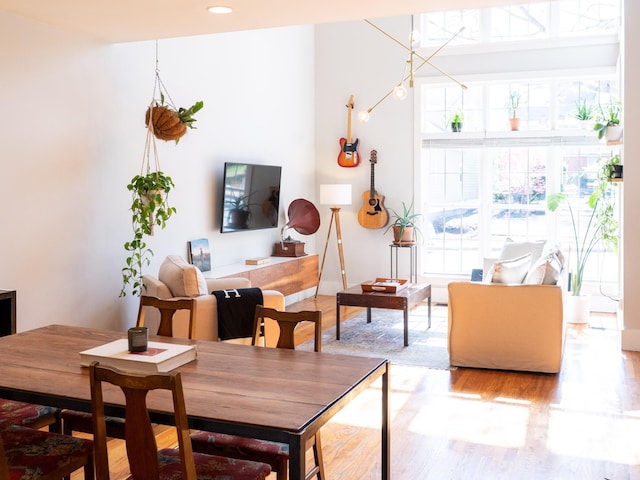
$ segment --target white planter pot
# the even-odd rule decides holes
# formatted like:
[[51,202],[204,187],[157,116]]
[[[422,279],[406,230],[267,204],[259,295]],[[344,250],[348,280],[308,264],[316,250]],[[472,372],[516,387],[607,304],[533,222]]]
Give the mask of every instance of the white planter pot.
[[619,125],[614,125],[610,126],[607,126],[605,134],[605,138],[607,142],[617,142],[622,140],[623,131],[623,127]]
[[577,324],[585,324],[589,322],[591,297],[590,295],[582,295],[576,296],[569,294],[565,298],[565,307],[564,311],[567,322]]

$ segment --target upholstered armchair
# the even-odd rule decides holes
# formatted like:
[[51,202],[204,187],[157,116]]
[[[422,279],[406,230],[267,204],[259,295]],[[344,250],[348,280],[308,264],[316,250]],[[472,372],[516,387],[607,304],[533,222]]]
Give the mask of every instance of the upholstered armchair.
[[[169,255],[161,266],[157,277],[149,274],[144,275],[143,280],[144,287],[143,294],[164,299],[183,297],[190,297],[196,300],[195,339],[219,341],[217,299],[211,292],[216,290],[251,288],[250,281],[246,278],[235,278],[205,279],[201,272],[193,265],[189,264],[179,256]],[[274,290],[262,290],[265,306],[281,310],[285,309],[284,294]],[[188,338],[188,312],[181,311],[176,313],[173,336],[183,338]],[[159,323],[159,313],[151,309],[145,319],[145,323],[151,335],[156,333]],[[182,319],[183,314],[186,318]]]

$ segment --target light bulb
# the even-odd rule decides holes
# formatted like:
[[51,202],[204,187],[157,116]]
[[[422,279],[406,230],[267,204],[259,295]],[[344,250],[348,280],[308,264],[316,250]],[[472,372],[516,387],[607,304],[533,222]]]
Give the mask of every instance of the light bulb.
[[358,113],[358,118],[360,122],[365,123],[369,121],[370,115],[368,111],[362,111]]
[[404,86],[403,84],[400,84],[395,87],[394,86],[393,93],[394,97],[399,100],[404,100],[407,96],[407,90]]

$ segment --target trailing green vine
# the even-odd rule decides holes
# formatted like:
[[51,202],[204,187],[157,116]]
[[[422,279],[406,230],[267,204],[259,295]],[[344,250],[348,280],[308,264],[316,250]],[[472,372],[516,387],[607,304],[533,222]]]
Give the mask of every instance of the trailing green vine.
[[126,260],[126,265],[122,269],[122,276],[123,284],[120,296],[126,296],[126,287],[131,284],[132,295],[142,294],[142,284],[143,268],[149,265],[153,251],[146,245],[145,236],[153,235],[155,225],[165,229],[167,220],[177,211],[167,203],[168,194],[174,186],[172,179],[159,170],[142,175],[136,175],[127,186],[128,191],[133,192],[133,201],[130,209],[132,213],[132,224],[134,236],[131,241],[125,242],[124,247],[129,254]]
[[142,291],[142,271],[144,267],[149,266],[153,252],[147,245],[144,236],[153,235],[154,226],[165,227],[168,219],[176,212],[176,208],[169,206],[167,201],[169,193],[174,186],[172,178],[159,171],[141,175],[135,175],[127,187],[133,194],[131,225],[133,226],[133,240],[124,243],[124,248],[129,254],[126,260],[126,265],[122,269],[122,289],[120,293],[121,298],[126,296],[126,287],[131,284],[131,295],[140,295]]

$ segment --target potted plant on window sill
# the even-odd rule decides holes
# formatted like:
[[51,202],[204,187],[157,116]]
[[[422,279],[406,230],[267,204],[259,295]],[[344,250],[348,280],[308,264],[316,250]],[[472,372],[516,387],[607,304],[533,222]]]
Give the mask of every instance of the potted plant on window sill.
[[520,104],[521,96],[519,92],[513,91],[515,92],[510,92],[509,97],[508,108],[510,112],[510,125],[511,131],[518,131],[520,126],[520,119],[517,115],[517,111]]
[[620,101],[612,99],[603,107],[599,106],[599,117],[593,128],[598,133],[598,139],[604,138],[609,143],[619,143],[622,139],[623,129],[619,122],[621,122],[620,118],[622,106]]
[[593,107],[587,103],[585,99],[581,101],[576,101],[576,112],[574,116],[578,121],[581,128],[585,130],[592,130],[593,112]]
[[456,111],[453,116],[452,116],[450,121],[451,127],[451,131],[454,132],[461,132],[462,130],[463,123],[464,119],[464,115],[462,111]]
[[422,234],[417,224],[421,214],[413,212],[413,200],[408,208],[404,202],[402,202],[403,209],[401,214],[390,208],[392,222],[387,228],[384,233],[385,233],[392,229],[394,233],[394,239],[393,243],[396,245],[410,245],[415,244],[418,236]]
[[576,219],[567,194],[562,192],[549,195],[547,199],[547,207],[552,213],[563,203],[567,204],[573,231],[573,244],[575,248],[573,264],[570,268],[570,289],[571,293],[567,298],[567,308],[568,322],[573,323],[588,323],[590,297],[582,292],[584,274],[588,259],[593,250],[600,243],[611,249],[617,254],[619,238],[618,233],[618,222],[615,216],[613,201],[610,189],[615,185],[610,182],[608,176],[609,168],[606,163],[600,167],[598,179],[595,184],[593,192],[588,199],[588,205],[591,210],[586,225],[582,228],[576,223]]

